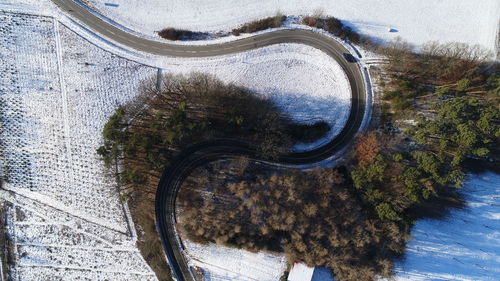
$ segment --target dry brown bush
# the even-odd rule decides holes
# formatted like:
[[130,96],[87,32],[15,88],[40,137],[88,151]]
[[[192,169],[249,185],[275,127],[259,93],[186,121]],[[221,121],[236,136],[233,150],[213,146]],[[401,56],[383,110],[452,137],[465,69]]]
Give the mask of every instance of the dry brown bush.
[[158,35],[163,38],[169,40],[175,41],[180,40],[200,40],[205,38],[209,35],[207,33],[191,31],[187,30],[172,28],[165,28],[158,32]]
[[398,73],[408,78],[426,83],[441,85],[456,81],[462,78],[474,76],[483,64],[492,58],[492,53],[478,45],[470,45],[463,43],[453,42],[449,43],[429,42],[423,46],[420,54],[415,53],[413,46],[399,37],[383,46],[378,47],[378,51],[386,56],[391,60],[387,70],[393,73]]
[[319,14],[315,13],[317,14],[311,16],[307,16],[302,19],[302,22],[308,26],[322,29],[334,35],[339,37],[344,40],[347,40],[355,44],[359,44],[361,43],[369,45],[374,43],[367,37],[362,36],[351,28],[342,23],[340,20],[334,17],[323,17],[320,12]]
[[282,13],[277,13],[274,17],[270,17],[259,20],[253,21],[245,24],[240,27],[233,29],[232,32],[233,35],[238,36],[242,33],[253,33],[259,31],[265,30],[265,29],[281,27],[283,24],[286,18],[287,17],[281,14]]
[[379,154],[381,147],[375,132],[371,131],[370,132],[364,133],[357,137],[355,144],[354,151],[354,156],[357,161],[359,166],[363,167],[374,162],[377,155]]

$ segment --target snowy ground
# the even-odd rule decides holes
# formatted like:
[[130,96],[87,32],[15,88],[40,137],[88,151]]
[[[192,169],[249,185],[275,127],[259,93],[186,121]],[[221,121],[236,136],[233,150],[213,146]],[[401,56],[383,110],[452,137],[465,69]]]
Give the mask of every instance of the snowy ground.
[[286,260],[284,256],[263,252],[253,253],[240,249],[231,248],[212,244],[208,245],[204,245],[193,243],[186,239],[184,243],[186,247],[187,254],[191,259],[191,264],[203,269],[205,280],[212,281],[231,281],[235,280],[246,281],[277,281],[283,274],[286,268]]
[[462,210],[453,210],[449,216],[440,220],[422,220],[417,223],[412,232],[413,240],[409,243],[405,260],[396,265],[397,280],[459,280],[463,281],[490,280],[499,280],[500,272],[500,175],[489,172],[470,176],[464,186],[463,192],[468,205]]
[[311,280],[313,276],[315,271],[315,267],[309,267],[306,265],[302,263],[294,263],[291,267],[291,268],[288,275],[288,281],[296,281]]
[[[304,15],[321,12],[325,15],[331,15],[342,19],[362,33],[386,40],[399,36],[417,45],[436,40],[443,42],[455,41],[481,45],[491,50],[495,48],[500,16],[500,2],[496,0],[452,0],[430,1],[398,0],[353,0],[349,1],[335,0],[314,0],[310,1],[292,0],[258,0],[254,1],[238,0],[211,0],[197,1],[175,0],[171,1],[157,0],[142,1],[138,0],[88,0],[91,4],[105,15],[134,30],[155,37],[155,32],[166,27],[172,27],[203,31],[225,31],[249,21],[273,15],[279,12],[289,15]],[[118,7],[106,6],[105,3],[117,3]],[[388,32],[388,28],[393,28],[398,32]]]

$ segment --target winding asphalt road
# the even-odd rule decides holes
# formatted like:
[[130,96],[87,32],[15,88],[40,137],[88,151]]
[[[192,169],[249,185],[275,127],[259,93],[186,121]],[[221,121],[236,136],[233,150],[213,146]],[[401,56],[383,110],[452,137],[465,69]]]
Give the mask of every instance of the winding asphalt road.
[[295,29],[274,31],[225,43],[199,46],[172,44],[142,38],[116,27],[90,12],[87,8],[72,0],[51,0],[72,17],[84,24],[93,31],[108,39],[130,48],[156,55],[178,57],[200,57],[217,56],[242,52],[270,45],[284,43],[298,43],[311,46],[322,51],[334,59],[340,64],[348,78],[352,93],[352,103],[350,113],[345,126],[341,132],[327,144],[313,150],[302,152],[291,152],[282,156],[274,162],[259,159],[256,154],[256,149],[252,144],[233,139],[217,139],[196,144],[184,150],[172,161],[170,165],[163,173],[156,194],[156,224],[169,264],[178,281],[195,280],[183,252],[183,247],[176,232],[175,204],[178,191],[184,180],[195,168],[214,160],[244,155],[256,160],[265,161],[269,164],[284,165],[311,164],[328,158],[349,144],[360,128],[364,117],[366,106],[366,91],[363,74],[358,64],[349,62],[342,55],[349,52],[342,44],[328,37],[312,31]]

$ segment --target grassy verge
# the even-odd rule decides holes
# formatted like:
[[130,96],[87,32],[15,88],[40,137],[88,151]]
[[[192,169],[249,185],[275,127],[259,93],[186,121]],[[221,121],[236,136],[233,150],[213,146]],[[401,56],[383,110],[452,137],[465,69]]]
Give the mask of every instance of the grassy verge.
[[5,203],[0,203],[0,246],[1,244],[0,251],[1,249],[0,256],[0,262],[2,263],[2,267],[3,271],[0,274],[4,274],[3,275],[4,280],[8,280],[9,274],[9,269],[14,267],[16,261],[15,257],[14,248],[15,246],[13,241],[9,235],[7,231],[7,226],[5,225],[6,219],[6,210],[11,207],[7,203],[3,202]]
[[142,255],[148,264],[155,273],[159,281],[173,281],[171,273],[166,261],[162,245],[158,235],[156,231],[155,222],[154,198],[152,196],[140,195],[136,195],[137,198],[135,198],[128,203],[132,206],[131,213],[134,223],[137,227],[138,239],[137,245]]

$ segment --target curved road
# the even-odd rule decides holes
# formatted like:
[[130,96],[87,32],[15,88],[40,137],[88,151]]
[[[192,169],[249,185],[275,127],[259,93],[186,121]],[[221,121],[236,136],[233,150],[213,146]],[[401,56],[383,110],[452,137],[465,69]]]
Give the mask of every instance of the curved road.
[[[311,164],[328,158],[349,144],[360,128],[364,116],[366,105],[366,92],[363,74],[357,64],[349,62],[343,57],[343,53],[350,53],[340,43],[328,37],[312,31],[295,29],[274,31],[221,44],[195,46],[172,44],[147,39],[131,34],[104,21],[79,4],[71,0],[51,0],[59,7],[97,33],[118,43],[137,50],[157,55],[179,57],[198,57],[217,56],[242,52],[265,46],[282,43],[298,43],[308,45],[323,51],[339,63],[348,77],[352,93],[352,104],[349,116],[344,128],[333,140],[321,147],[306,152],[291,152],[279,158],[274,164]],[[181,243],[175,229],[176,224],[175,209],[176,196],[183,181],[193,169],[201,165],[217,159],[233,157],[237,155],[245,155],[256,160],[266,161],[257,157],[255,147],[248,143],[239,140],[229,139],[217,139],[196,144],[181,152],[163,173],[156,193],[156,224],[168,261],[177,280],[195,280],[184,255]]]

